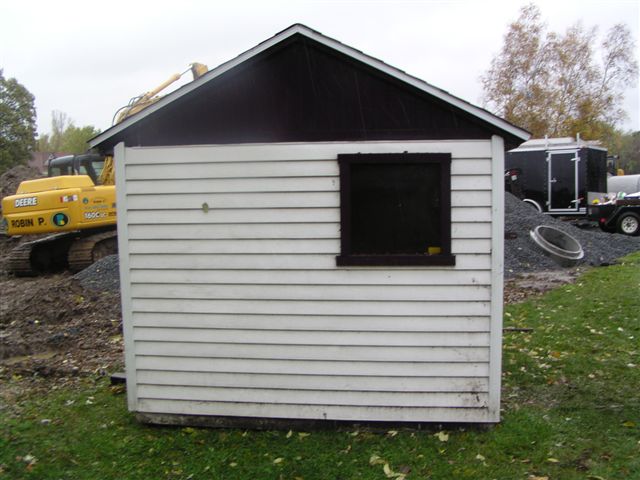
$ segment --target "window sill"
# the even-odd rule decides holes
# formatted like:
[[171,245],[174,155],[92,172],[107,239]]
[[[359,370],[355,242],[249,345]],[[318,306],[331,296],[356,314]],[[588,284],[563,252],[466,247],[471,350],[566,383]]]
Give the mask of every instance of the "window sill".
[[455,266],[455,255],[447,254],[441,255],[341,255],[336,257],[336,262],[337,266]]

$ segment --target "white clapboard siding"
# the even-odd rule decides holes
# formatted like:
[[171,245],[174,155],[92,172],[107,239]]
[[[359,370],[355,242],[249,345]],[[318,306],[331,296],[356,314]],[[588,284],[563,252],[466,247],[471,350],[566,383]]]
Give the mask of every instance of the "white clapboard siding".
[[164,371],[188,371],[232,373],[318,375],[330,376],[334,375],[361,376],[369,376],[373,371],[377,376],[414,377],[422,377],[426,376],[451,378],[458,377],[487,377],[489,372],[488,363],[456,362],[377,362],[355,361],[322,361],[263,359],[225,359],[190,357],[171,357],[163,355],[155,356],[137,355],[136,367],[140,369]]
[[262,162],[275,163],[285,161],[298,161],[302,159],[329,160],[336,158],[337,152],[344,154],[367,153],[397,153],[402,150],[411,153],[453,153],[455,158],[484,161],[485,174],[491,172],[489,161],[492,155],[491,144],[487,140],[435,141],[414,141],[408,140],[400,142],[340,143],[323,143],[266,145],[262,144],[228,145],[215,145],[215,154],[210,146],[191,146],[187,148],[178,146],[168,146],[155,148],[141,147],[133,147],[128,149],[127,165],[155,165],[168,164],[221,163]]
[[129,227],[129,239],[155,239],[159,238],[166,239],[290,239],[339,238],[339,224],[335,223],[318,224],[320,223],[306,224],[302,223],[296,224],[287,223],[283,224],[233,224],[229,225],[203,224],[164,225],[134,224]]
[[417,286],[442,285],[490,285],[490,273],[480,270],[452,270],[445,267],[415,270],[399,269],[392,270],[379,268],[373,269],[309,270],[233,270],[229,271],[201,269],[197,270],[175,269],[168,269],[159,264],[147,269],[132,269],[130,273],[132,283],[167,283],[253,285],[338,285],[346,287],[364,285]]
[[187,415],[239,416],[246,417],[313,420],[317,419],[341,421],[369,421],[374,417],[377,421],[396,422],[461,422],[465,423],[474,422],[495,422],[495,419],[486,407],[481,408],[423,407],[406,408],[396,407],[379,407],[347,406],[284,404],[275,404],[191,401],[145,399],[141,398],[137,408],[138,412],[151,414],[159,412],[168,414]]
[[[287,391],[287,402],[292,404],[309,405],[347,405],[396,407],[400,401],[406,407],[480,407],[486,405],[487,397],[486,393],[442,392],[423,392],[419,393],[407,392],[398,393],[391,392],[333,391],[321,390],[317,391],[299,390]],[[228,402],[256,402],[258,398],[263,403],[277,403],[282,401],[283,392],[276,389],[252,389],[170,386],[140,385],[139,390],[140,398],[155,399],[169,399],[199,401]]]
[[240,194],[234,193],[211,193],[204,195],[200,193],[163,194],[151,195],[145,195],[137,194],[128,196],[128,210],[177,210],[192,209],[201,210],[203,203],[207,203],[210,209],[241,209],[294,208],[339,208],[339,191],[335,191],[319,192],[290,192],[282,193],[278,192],[244,193]]
[[490,301],[490,288],[486,286],[462,286],[454,289],[449,286],[351,286],[347,288],[343,285],[230,285],[208,284],[155,284],[132,284],[131,289],[132,298],[170,298],[222,300],[227,299],[260,300],[308,300],[320,301],[324,300],[365,301],[468,301],[473,300]]
[[268,301],[250,300],[141,299],[131,298],[132,312],[164,312],[247,314],[263,314],[280,315],[293,314],[302,315],[310,313],[324,315],[399,316],[416,316],[423,317],[431,315],[445,316],[450,315],[487,315],[491,312],[489,302],[456,301],[442,302],[372,301],[368,302],[348,301],[298,301],[276,300]]
[[337,162],[325,160],[307,160],[303,161],[296,161],[278,162],[276,167],[268,162],[193,163],[195,164],[182,163],[177,170],[175,164],[131,165],[126,168],[127,178],[134,180],[150,180],[171,178],[180,179],[195,179],[210,178],[214,179],[235,178],[246,179],[250,178],[289,177],[335,177],[339,175]]
[[202,343],[207,345],[217,343],[256,345],[268,345],[275,344],[300,346],[323,345],[327,346],[402,347],[430,347],[438,358],[450,349],[442,347],[486,347],[489,336],[486,332],[363,332],[353,331],[309,331],[300,332],[289,330],[271,330],[191,329],[152,327],[137,327],[134,333],[134,341],[165,342]]
[[139,385],[163,385],[205,387],[265,388],[289,390],[293,389],[304,390],[357,391],[390,392],[488,392],[488,379],[480,377],[461,377],[457,378],[445,377],[403,377],[357,376],[335,375],[329,377],[320,375],[286,375],[272,374],[185,372],[143,370],[138,370],[138,377]]
[[489,319],[485,316],[408,317],[390,316],[381,317],[363,316],[280,315],[276,318],[272,315],[257,314],[245,315],[183,313],[177,312],[135,312],[132,319],[134,327],[148,327],[189,329],[193,328],[202,329],[264,330],[322,331],[413,332],[489,332]]
[[[495,176],[491,141],[437,141],[124,148],[116,152],[119,193],[119,228],[127,234],[121,244],[123,297],[130,407],[138,412],[195,415],[261,416],[279,418],[414,421],[493,421],[498,413],[487,411],[491,401],[492,332],[494,204],[492,189],[503,181]],[[336,267],[336,258],[340,253],[340,182],[337,154],[397,152],[451,153],[451,247],[456,266],[410,267]]]
[[[209,212],[221,210],[244,209],[304,209],[339,208],[339,192],[334,192],[297,192],[281,193],[277,192],[251,193],[203,194],[199,193],[181,194],[136,194],[128,196],[128,207],[130,211],[181,211],[192,210],[201,212],[205,203]],[[490,220],[491,212],[489,206],[478,206],[453,207],[452,212],[452,221],[463,221],[482,222]]]
[[385,345],[376,347],[321,345],[292,345],[267,343],[263,344],[224,343],[216,344],[213,339],[206,343],[180,342],[136,341],[136,350],[139,355],[150,355],[187,358],[192,357],[200,358],[249,359],[298,360],[323,361],[414,362],[428,363],[433,362],[488,362],[489,354],[487,347],[406,347],[390,348]]
[[322,192],[335,192],[339,190],[339,177],[312,177],[286,178],[274,177],[272,178],[258,178],[246,179],[236,178],[214,179],[191,179],[187,180],[173,179],[139,180],[127,180],[127,193],[132,194],[157,196],[157,195],[180,194],[191,193],[196,194],[255,193]]
[[[227,254],[223,255],[213,254],[192,255],[186,254],[153,254],[130,254],[130,268],[152,268],[156,267],[165,268],[201,269],[227,269],[280,270],[284,269],[301,270],[332,270],[336,268],[336,260],[335,255],[305,254],[289,255],[247,254]],[[490,254],[458,254],[456,258],[456,266],[461,269],[476,270],[486,270],[490,265]]]
[[338,223],[340,219],[338,210],[321,208],[315,209],[291,208],[293,209],[211,209],[206,212],[195,210],[173,211],[156,210],[130,211],[129,215],[132,222],[139,225],[146,224],[170,224],[178,228],[183,224],[220,224],[224,225],[235,224],[261,224],[314,223]]

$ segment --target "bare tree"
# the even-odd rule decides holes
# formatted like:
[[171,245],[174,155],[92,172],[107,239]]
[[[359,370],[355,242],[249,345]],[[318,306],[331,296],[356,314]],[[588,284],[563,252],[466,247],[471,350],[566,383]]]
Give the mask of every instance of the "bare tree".
[[601,61],[596,60],[597,27],[587,29],[579,22],[568,28],[564,34],[548,32],[537,6],[530,4],[521,9],[519,18],[508,27],[501,52],[494,57],[489,68],[481,78],[484,105],[510,121],[530,131],[535,137],[573,135],[579,131],[584,138],[601,138],[611,134],[615,126],[627,116],[621,107],[625,88],[634,84],[638,73],[638,65],[633,55],[634,42],[627,27],[622,24],[616,25],[608,31],[598,49],[602,56]]

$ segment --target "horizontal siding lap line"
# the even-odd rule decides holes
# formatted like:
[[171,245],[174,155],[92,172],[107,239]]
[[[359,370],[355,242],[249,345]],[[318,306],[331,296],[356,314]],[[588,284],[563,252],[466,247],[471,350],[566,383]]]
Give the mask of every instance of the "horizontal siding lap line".
[[[209,182],[275,180],[318,179],[329,179],[338,181],[340,177],[334,174],[328,175],[290,176],[275,177],[249,176],[227,177],[204,176],[190,177],[180,177],[172,178],[170,181],[165,178],[128,178],[126,182],[134,182],[131,189],[126,192],[126,196],[137,195],[145,196],[148,195],[163,195],[166,193],[161,190],[162,184],[155,191],[145,192],[137,192],[135,182],[156,184],[158,182]],[[319,193],[323,192],[330,193],[334,193],[339,191],[336,184],[336,189],[328,189],[325,187],[319,190],[302,190],[298,189],[292,190],[287,189],[277,190],[270,189],[262,191],[258,189],[236,190],[229,191],[225,190],[216,190],[208,188],[206,190],[198,191],[189,190],[189,194],[246,194],[269,193]],[[458,186],[457,181],[464,179],[476,180],[481,178],[488,179],[488,175],[480,174],[476,175],[472,174],[451,175],[452,182],[451,189],[452,192],[470,192],[475,191],[482,192],[491,191],[491,187],[486,184],[466,185],[464,181]],[[186,192],[179,190],[169,192],[165,192],[171,194],[183,194]]]
[[[405,267],[394,268],[394,273],[402,273],[423,272],[443,276],[443,281],[447,281],[446,276],[452,273],[469,274],[472,278],[469,285],[490,285],[490,278],[483,281],[474,279],[473,275],[484,272],[473,269],[465,270],[453,270],[434,267],[425,271],[424,266],[419,269]],[[148,271],[155,274],[161,271],[165,271],[173,273],[181,272],[183,274],[190,271],[177,267],[167,267],[160,265],[156,267],[132,267],[130,272],[143,272]],[[326,269],[278,269],[277,268],[269,270],[273,272],[287,274],[326,273]],[[240,273],[265,273],[261,271],[249,268],[231,269],[213,269],[203,268],[198,270],[198,274],[206,275],[210,272],[223,272],[227,270]],[[369,267],[365,268],[351,269],[346,268],[339,270],[343,272],[350,272],[359,273],[363,272],[378,273],[386,273],[390,270],[377,267]],[[365,283],[362,285],[382,285],[385,283]],[[407,283],[405,285],[424,285],[421,283]],[[458,285],[459,278],[455,274],[456,280],[455,285]],[[398,285],[404,285],[405,283],[400,283]],[[441,285],[448,285],[446,282]]]
[[[249,298],[227,297],[199,296],[192,296],[188,297],[175,298],[170,300],[204,301],[202,300],[221,301],[240,301],[244,300],[249,301],[272,302],[286,302],[290,301],[301,302],[343,302],[347,304],[362,303],[362,302],[393,303],[428,304],[434,301],[427,299],[423,300],[391,299],[369,300],[358,299],[330,298],[321,299],[315,298],[303,299],[305,298],[263,298],[253,297]],[[132,295],[131,300],[167,300],[167,297]],[[438,299],[438,303],[465,303],[458,299]],[[490,302],[488,298],[479,298],[481,299],[467,301],[466,303]]]
[[285,331],[332,331],[361,332],[365,329],[372,332],[441,332],[483,332],[489,332],[490,316],[461,316],[403,317],[395,316],[379,318],[367,316],[354,317],[344,316],[292,315],[264,315],[256,314],[239,316],[235,315],[179,313],[142,313],[138,312],[133,315],[132,322],[134,327],[181,328],[215,329],[222,330],[240,330],[249,329],[266,330],[273,329]]
[[[449,378],[443,375],[423,374],[405,378],[403,374],[391,375],[374,375],[370,373],[362,374],[347,374],[343,372],[332,373],[331,375],[312,373],[310,375],[297,373],[260,373],[248,372],[244,373],[232,372],[226,372],[222,373],[183,369],[177,370],[170,368],[160,370],[146,367],[135,369],[141,379],[150,378],[147,382],[152,383],[166,381],[171,377],[182,380],[193,377],[204,378],[212,377],[218,379],[223,377],[235,381],[239,379],[245,381],[250,382],[258,378],[272,385],[279,379],[294,379],[303,380],[309,376],[316,380],[322,381],[321,379],[341,381],[353,381],[358,379],[366,383],[367,388],[370,381],[379,382],[389,381],[395,383],[413,383],[425,381],[429,382],[433,381],[448,385],[443,379]],[[466,376],[457,376],[452,379],[452,384],[459,384],[463,382],[472,382],[476,384],[488,385],[488,375]],[[166,377],[162,372],[167,371]]]
[[203,373],[220,374],[286,374],[332,376],[337,374],[342,375],[386,377],[394,376],[401,377],[416,377],[423,378],[428,371],[430,377],[446,378],[469,377],[487,377],[489,373],[489,361],[468,363],[462,362],[443,362],[439,363],[431,362],[422,363],[412,362],[381,362],[377,363],[364,361],[332,361],[282,360],[224,359],[175,357],[167,358],[163,356],[139,355],[135,360],[137,369],[178,372],[183,371],[199,371]]
[[[247,360],[256,361],[319,362],[366,362],[373,368],[383,364],[385,367],[409,365],[431,365],[430,369],[436,364],[446,365],[483,363],[489,361],[489,347],[418,347],[390,348],[378,345],[364,346],[310,344],[306,345],[280,344],[240,344],[172,342],[150,341],[136,342],[138,358],[158,356],[162,356],[167,359],[182,359],[231,362]],[[277,353],[273,353],[274,348],[280,349]]]
[[151,385],[196,386],[208,387],[265,388],[289,390],[293,388],[300,390],[318,390],[343,391],[347,390],[366,391],[423,392],[487,392],[489,387],[489,379],[484,377],[433,378],[428,376],[411,378],[393,377],[358,376],[345,376],[341,375],[327,376],[316,375],[312,376],[289,374],[224,374],[192,372],[162,372],[138,369],[136,373],[139,384]]
[[226,388],[222,389],[207,387],[199,387],[143,386],[138,385],[138,398],[155,399],[197,401],[235,402],[244,403],[313,405],[318,404],[340,406],[366,406],[397,407],[399,402],[402,407],[475,407],[486,406],[488,394],[480,392],[431,392],[425,393],[403,392],[321,391],[307,391],[289,390],[288,395],[283,397],[282,392],[269,389],[261,389],[259,396],[254,390],[235,388]]
[[[386,270],[379,267],[340,267],[336,269],[335,260],[337,255],[312,253],[304,254],[287,254],[288,260],[283,260],[264,265],[256,261],[270,256],[277,259],[285,254],[275,255],[255,253],[200,254],[146,253],[131,253],[132,271],[153,271],[164,270],[174,272],[179,271],[183,272],[194,271],[199,273],[211,271],[220,272],[228,271],[235,272],[258,272],[263,273],[266,267],[270,271],[294,273],[335,271],[340,272],[382,272]],[[456,268],[420,266],[403,266],[393,267],[393,273],[421,271],[446,276],[458,277],[453,273],[467,274],[471,277],[486,272],[484,261],[488,253],[454,253],[457,260]],[[318,262],[301,263],[304,259],[324,259],[323,263]],[[226,260],[224,259],[237,260],[235,264],[231,262],[210,262],[214,260]],[[428,277],[424,284],[409,283],[414,286],[421,285],[430,286]],[[453,283],[443,283],[439,285],[458,285],[457,281]],[[200,258],[202,262],[193,262],[193,258]],[[294,259],[299,260],[298,265],[290,262]],[[470,279],[472,285],[482,285]],[[461,265],[461,260],[467,261],[466,265]],[[157,261],[148,261],[155,258]],[[444,277],[443,282],[448,280]]]
[[[383,351],[401,350],[439,353],[449,353],[453,351],[461,351],[484,352],[488,347],[488,334],[484,332],[469,332],[481,336],[481,341],[451,341],[447,343],[425,342],[401,343],[386,343],[382,340],[377,341],[373,340],[359,343],[344,341],[340,343],[335,343],[324,340],[313,341],[307,340],[291,341],[264,340],[217,340],[197,338],[183,338],[173,339],[160,336],[156,337],[151,332],[144,335],[134,335],[134,342],[141,347],[156,347],[156,345],[182,347],[184,343],[193,346],[202,346],[214,351],[216,347],[250,348],[255,347],[278,347],[295,349],[301,347],[317,347],[317,351],[336,351],[353,352],[368,351],[372,349],[379,349],[381,357],[383,357]],[[254,332],[269,333],[284,332],[297,334],[298,332],[289,330],[285,331],[253,330]],[[333,331],[321,333],[334,333],[339,334],[360,333],[351,331]],[[190,356],[182,351],[169,356]],[[451,332],[427,332],[437,334],[455,335]],[[187,330],[177,329],[182,333],[191,333]],[[366,361],[385,361],[376,358]],[[390,332],[375,332],[381,335],[387,334]],[[454,332],[463,335],[467,332]],[[141,350],[137,352],[143,355],[144,351]],[[207,357],[207,355],[193,355],[198,356]],[[397,332],[409,334],[412,332]],[[237,356],[224,358],[237,358]],[[300,333],[310,333],[305,331]]]
[[[474,394],[487,394],[489,390],[472,388],[464,390],[432,390],[428,389],[396,390],[347,389],[332,389],[329,382],[326,388],[321,389],[317,388],[311,388],[297,387],[296,390],[307,392],[343,392],[347,391],[352,392],[375,393],[379,392],[397,394],[413,393],[420,394],[440,393],[447,394],[461,393]],[[240,387],[223,385],[216,385],[212,386],[206,385],[199,385],[176,383],[148,383],[144,381],[138,381],[138,386],[160,386],[175,387],[179,388],[183,387],[209,389],[209,388],[224,389],[231,389],[240,388],[258,392],[267,388],[267,387],[245,386]],[[291,387],[268,387],[268,390],[284,391],[291,391]]]
[[[176,280],[170,282],[160,279],[146,278],[143,280],[135,280],[131,281],[130,285],[177,285],[200,286],[241,286],[248,287],[265,285],[283,287],[297,286],[324,287],[348,288],[353,287],[383,287],[383,284],[355,282],[357,283],[348,283],[340,282],[336,283],[320,282],[308,283],[304,282],[298,283],[292,281],[284,283],[279,282],[253,281],[251,283],[239,282],[226,282],[218,281],[206,282],[202,281]],[[426,283],[418,286],[414,283],[393,282],[393,287],[424,287],[426,290],[432,286],[453,286],[447,283],[434,285]],[[490,284],[484,284],[471,281],[465,282],[456,281],[453,285],[457,286],[490,288]],[[146,269],[137,269],[140,271],[146,271]],[[166,269],[158,269],[163,271]]]
[[[350,378],[354,378],[369,377],[373,379],[385,378],[394,379],[399,381],[407,378],[411,380],[416,379],[427,379],[447,381],[471,378],[475,380],[488,378],[484,374],[476,377],[470,377],[466,374],[462,374],[458,375],[454,374],[449,375],[445,374],[425,376],[418,376],[414,375],[408,376],[402,373],[395,375],[390,375],[386,374],[382,376],[356,374],[350,375],[340,375],[341,377]],[[274,375],[283,376],[292,376],[294,377],[303,375],[306,378],[335,376],[333,374],[323,373],[289,373],[271,372],[263,373],[251,373],[260,376],[270,376]],[[194,373],[190,370],[180,370],[169,367],[161,367],[156,370],[146,367],[142,370],[149,372],[157,373],[162,375],[171,373],[175,374]],[[251,372],[241,371],[233,372],[217,370],[198,371],[197,373],[205,374],[220,374],[243,375],[248,374]],[[331,382],[327,381],[327,390],[331,391]],[[427,366],[434,362],[425,362]],[[346,361],[342,363],[348,364],[353,362]],[[446,362],[448,364],[456,365],[454,363]],[[180,357],[172,357],[173,360]],[[381,390],[369,390],[376,392]],[[135,356],[139,358],[145,356]],[[161,383],[152,383],[158,385]],[[319,363],[322,361],[315,361]],[[299,389],[304,390],[304,388]]]
[[[383,375],[363,374],[359,373],[347,374],[342,372],[322,373],[307,372],[303,373],[269,372],[226,371],[208,370],[199,370],[179,369],[169,366],[156,368],[146,367],[136,369],[137,373],[141,371],[156,373],[162,376],[164,372],[178,375],[196,373],[200,375],[249,375],[262,376],[303,377],[360,378],[383,379],[401,380],[405,379],[412,380],[426,379],[441,380],[453,379],[454,380],[470,379],[477,380],[488,380],[488,374],[481,374],[474,376],[465,374],[457,375],[437,374],[423,375],[412,375],[408,377],[402,372],[392,375],[387,373]],[[152,356],[139,355],[135,356],[142,358]],[[452,362],[441,362],[447,364]],[[342,362],[345,363],[355,363],[353,362]],[[489,362],[482,362],[481,363],[486,364]],[[322,361],[316,361],[318,364]],[[430,364],[433,362],[424,362]]]
[[[210,361],[214,360],[221,361],[237,361],[241,360],[262,362],[266,361],[275,362],[302,362],[310,364],[322,364],[327,363],[347,365],[355,363],[365,363],[372,367],[377,366],[420,366],[426,369],[438,365],[443,366],[488,364],[488,356],[480,360],[426,360],[422,361],[404,360],[372,360],[348,359],[298,358],[286,358],[254,357],[248,358],[242,357],[222,356],[218,357],[210,356],[200,356],[168,355],[162,354],[163,359],[173,361],[180,359]],[[147,354],[141,353],[136,353],[136,359],[153,358],[160,356],[152,353]],[[441,374],[443,375],[432,375],[431,378],[436,378],[441,377],[446,378],[457,375]],[[165,367],[158,370],[172,370]],[[465,347],[468,348],[479,348],[477,347]],[[397,376],[401,379],[401,374]],[[383,376],[390,376],[386,374]],[[322,375],[328,375],[324,373]]]
[[150,340],[154,339],[179,342],[183,336],[189,342],[249,344],[253,343],[298,344],[307,345],[318,344],[331,346],[346,345],[370,345],[367,341],[376,341],[375,345],[388,346],[396,346],[441,347],[451,345],[488,347],[488,333],[473,331],[469,332],[457,331],[434,332],[430,331],[410,334],[402,332],[383,332],[327,330],[296,331],[292,329],[265,329],[261,328],[232,330],[232,329],[201,328],[199,334],[194,337],[192,332],[181,333],[181,329],[174,327],[137,327],[134,331],[134,340]]
[[288,418],[314,420],[377,421],[404,422],[465,422],[469,423],[476,422],[486,423],[495,421],[488,413],[487,408],[431,407],[342,407],[315,405],[300,405],[295,408],[282,404],[269,404],[263,405],[247,403],[243,404],[208,402],[201,402],[153,400],[142,400],[138,403],[137,411],[151,419],[157,414],[161,416],[167,414],[190,415],[245,416],[290,419]]
[[287,419],[291,418],[312,420],[316,419],[327,420],[369,421],[412,422],[491,422],[495,420],[489,416],[486,408],[430,407],[340,407],[317,405],[298,405],[296,409],[284,404],[269,404],[263,405],[247,403],[243,404],[192,401],[141,400],[137,407],[137,412],[149,416],[152,420],[155,414],[238,416],[266,417]]
[[[161,267],[165,269],[182,270],[188,269],[196,271],[214,269],[218,271],[271,271],[274,267],[280,270],[286,270],[303,272],[313,270],[335,271],[335,256],[331,256],[324,268],[318,268],[317,262],[306,264],[293,264],[285,262],[280,262],[272,264],[257,264],[248,256],[243,256],[245,261],[233,264],[221,262],[210,262],[201,255],[186,255],[180,260],[169,258],[170,256],[157,254],[141,255],[131,255],[131,265],[135,268],[153,269],[153,265],[159,262],[167,262]],[[462,266],[456,266],[455,270],[451,269],[450,271],[474,273],[487,271],[483,261]],[[416,267],[408,266],[401,269],[393,269],[399,271],[425,271],[425,267]],[[455,254],[457,263],[461,263],[461,254]],[[186,263],[190,259],[197,259],[201,262]],[[437,270],[433,269],[446,275],[448,271]],[[360,267],[372,271],[376,270],[365,267]],[[217,261],[225,258],[217,256]],[[345,271],[353,270],[346,266]],[[305,258],[301,256],[299,260]]]
[[[134,307],[131,313],[138,314],[152,314],[156,313],[161,314],[184,314],[203,315],[214,314],[212,315],[224,314],[224,312],[186,312],[183,310],[172,310],[164,308],[157,310],[141,310]],[[323,313],[322,316],[331,318],[332,317],[342,318],[346,317],[353,318],[368,318],[374,316],[369,313],[355,314],[329,314]],[[258,313],[252,312],[241,313],[235,312],[228,312],[228,314],[247,316],[256,315],[278,317],[287,314],[263,312]],[[411,319],[414,318],[437,318],[442,317],[442,314],[436,313],[429,315],[425,313],[417,315],[401,315],[405,318]],[[317,313],[296,313],[295,316],[303,318],[306,316],[317,316]],[[387,318],[389,315],[380,315],[380,318]]]
[[[241,160],[220,160],[208,157],[194,161],[185,162],[167,161],[159,161],[155,158],[153,162],[140,162],[133,159],[127,158],[127,164],[125,170],[129,167],[142,168],[153,168],[159,165],[180,168],[184,168],[190,165],[196,166],[203,165],[229,166],[259,164],[274,164],[278,165],[305,162],[328,163],[337,162],[337,153],[332,156],[325,158],[291,158],[285,159],[265,158],[258,156]],[[475,166],[476,170],[482,174],[488,175],[491,173],[490,166],[491,159],[484,156],[475,157],[467,156],[457,156],[454,154],[451,159],[453,163],[457,163],[466,166],[470,165]]]
[[442,287],[438,285],[420,287],[412,286],[400,287],[395,285],[386,289],[382,286],[346,286],[288,285],[283,286],[273,285],[247,285],[243,286],[180,284],[131,284],[131,298],[185,299],[202,300],[254,300],[277,301],[299,300],[306,301],[391,301],[415,301],[419,302],[430,301],[490,301],[490,287],[482,286],[470,286]]
[[[163,329],[191,330],[195,329],[218,330],[236,330],[262,332],[284,332],[299,331],[304,334],[316,332],[321,333],[362,333],[363,329],[322,329],[318,327],[307,329],[302,328],[298,331],[294,328],[271,328],[267,327],[259,328],[255,327],[237,328],[231,326],[227,327],[213,327],[173,325],[169,326],[153,324],[154,325],[134,325],[134,328]],[[445,329],[431,330],[393,330],[392,333],[418,333],[441,334],[489,334],[489,328],[481,330],[449,330]],[[367,333],[391,333],[386,330],[367,330]],[[273,315],[273,317],[279,317],[279,315]],[[399,348],[405,345],[398,345]]]
[[[246,331],[244,330],[271,332],[276,331],[286,332],[295,331],[304,333],[321,332],[348,333],[355,333],[362,332],[362,328],[366,327],[365,323],[360,329],[350,328],[340,329],[320,330],[316,327],[305,329],[303,326],[294,328],[275,328],[271,329],[267,327],[261,328],[249,327],[245,328],[232,326],[224,327],[205,327],[201,325],[190,324],[184,326],[160,324],[154,325],[146,323],[134,322],[134,328],[172,328],[182,330],[199,330],[205,328],[210,328],[214,330],[235,330]],[[490,331],[488,327],[475,330],[467,329],[445,329],[441,328],[432,330],[404,328],[399,330],[389,328],[385,329],[371,329],[367,331],[383,333],[394,332],[410,334],[419,333],[449,334],[462,333],[477,333],[488,334]],[[279,317],[277,314],[273,317]]]
[[[266,401],[262,402],[245,400],[236,400],[232,399],[226,400],[213,398],[209,400],[192,399],[181,397],[177,395],[167,397],[144,395],[139,392],[138,397],[138,402],[150,401],[185,402],[196,402],[237,405],[249,404],[267,406],[271,407],[275,405],[287,407],[293,409],[305,406],[314,407],[341,408],[339,407],[354,408],[370,407],[373,408],[387,408],[393,410],[418,408],[431,409],[435,408],[452,409],[482,409],[486,408],[487,399],[487,394],[482,393],[474,394],[469,394],[468,404],[451,404],[449,398],[444,402],[421,402],[418,400],[402,405],[397,405],[390,402],[385,403],[381,402],[355,403],[340,402],[332,403],[316,401],[301,401],[297,403],[288,402]],[[406,392],[398,394],[401,403],[404,396],[409,395]]]
[[[412,317],[446,316],[485,315],[490,312],[490,302],[413,302],[409,304],[401,302],[316,302],[306,301],[268,302],[251,300],[243,301],[236,300],[230,301],[214,300],[209,302],[201,300],[173,301],[162,299],[133,299],[132,312],[210,313],[243,315],[248,314],[276,314],[289,315],[358,316],[381,317],[395,316]],[[405,308],[400,309],[403,304]]]

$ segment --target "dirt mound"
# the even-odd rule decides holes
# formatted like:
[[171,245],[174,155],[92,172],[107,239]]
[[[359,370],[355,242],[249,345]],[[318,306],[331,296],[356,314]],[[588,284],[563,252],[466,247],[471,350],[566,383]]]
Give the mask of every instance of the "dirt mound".
[[19,185],[22,181],[41,177],[40,172],[35,168],[24,165],[18,165],[8,170],[1,175],[0,176],[0,198],[4,198],[6,196],[15,194]]
[[121,320],[119,294],[112,292],[99,292],[87,290],[66,273],[52,276],[33,278],[15,278],[7,276],[0,278],[0,289],[3,293],[3,300],[0,308],[0,378],[10,378],[16,375],[25,376],[66,377],[92,373],[102,369],[111,372],[122,364]]

